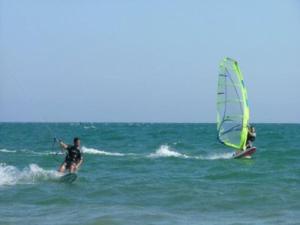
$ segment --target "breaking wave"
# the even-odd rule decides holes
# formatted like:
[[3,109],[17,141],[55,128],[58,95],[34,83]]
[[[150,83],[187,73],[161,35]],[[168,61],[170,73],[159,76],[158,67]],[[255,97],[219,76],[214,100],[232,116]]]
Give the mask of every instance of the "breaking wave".
[[21,170],[14,166],[5,164],[6,163],[1,163],[0,166],[0,186],[10,185],[23,184],[31,184],[35,183],[39,181],[48,180],[57,180],[61,175],[62,174],[54,170],[46,170],[42,168],[35,164],[31,164],[27,167]]

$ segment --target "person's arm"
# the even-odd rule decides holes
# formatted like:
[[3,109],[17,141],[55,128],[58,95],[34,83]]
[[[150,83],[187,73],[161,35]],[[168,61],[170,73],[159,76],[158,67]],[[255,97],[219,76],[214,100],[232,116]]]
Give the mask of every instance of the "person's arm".
[[83,162],[83,157],[81,157],[80,161],[77,163],[76,168],[76,169],[80,169],[79,168]]
[[68,145],[64,143],[64,142],[60,140],[59,143],[60,147],[64,150],[67,150],[68,149]]
[[256,133],[255,130],[253,131],[249,131],[250,138],[251,137],[256,137]]

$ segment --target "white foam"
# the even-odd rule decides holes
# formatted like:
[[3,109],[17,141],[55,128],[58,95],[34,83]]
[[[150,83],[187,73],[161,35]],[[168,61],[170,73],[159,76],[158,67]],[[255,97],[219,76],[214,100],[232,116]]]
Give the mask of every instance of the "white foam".
[[49,154],[48,153],[42,152],[37,152],[25,149],[16,150],[0,149],[0,152],[9,153],[17,153],[15,152],[27,153],[39,155]]
[[83,128],[87,130],[88,129],[95,129],[97,128],[93,125],[89,126],[84,126]]
[[83,146],[81,149],[83,153],[92,154],[104,155],[109,156],[123,156],[126,154],[115,152],[109,152],[96,149],[92,148],[88,148]]
[[44,153],[47,155],[65,155],[65,153],[64,152],[60,152],[56,151],[57,152],[52,152]]
[[30,164],[27,168],[26,166],[23,170],[19,170],[17,167],[1,163],[0,166],[0,186],[10,185],[23,184],[31,184],[36,182],[40,180],[58,179],[61,175],[59,172],[52,170],[45,170],[37,165],[35,164]]
[[233,153],[229,153],[231,152],[227,153],[219,153],[213,154],[206,156],[198,156],[194,157],[197,159],[206,160],[212,160],[227,159],[231,159],[233,157]]
[[212,154],[205,156],[192,156],[184,154],[174,151],[174,149],[172,149],[167,145],[164,145],[160,146],[158,150],[157,150],[153,153],[149,154],[147,157],[153,158],[168,157],[174,157],[188,159],[207,160],[214,160],[227,159],[231,159],[233,155],[233,153],[220,153]]
[[190,157],[186,155],[175,151],[170,149],[171,148],[167,145],[162,145],[158,150],[157,149],[155,153],[153,153],[149,154],[148,157],[153,158],[165,157],[169,157],[186,158],[190,158]]
[[16,150],[0,149],[0,152],[9,153],[16,153]]

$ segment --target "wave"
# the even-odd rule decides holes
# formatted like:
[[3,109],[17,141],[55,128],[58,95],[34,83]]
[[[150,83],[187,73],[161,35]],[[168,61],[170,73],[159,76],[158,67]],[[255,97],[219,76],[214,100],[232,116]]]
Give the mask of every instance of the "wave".
[[[205,155],[189,155],[178,152],[174,150],[174,149],[167,145],[162,145],[154,152],[146,155],[147,158],[165,158],[170,157],[187,159],[210,160],[231,159],[234,153],[230,152],[222,153],[217,153]],[[100,155],[109,156],[116,156],[120,157],[127,156],[136,156],[145,157],[145,154],[126,153],[112,152],[101,150],[94,148],[90,148],[83,146],[81,149],[83,153],[88,154]],[[22,149],[23,150],[16,150],[0,149],[0,152],[9,153],[13,153],[20,152],[35,155],[65,155],[65,152],[58,151],[54,151],[40,152]]]
[[147,156],[150,158],[170,157],[171,157],[187,159],[207,160],[214,160],[227,159],[231,159],[233,155],[233,153],[220,153],[212,154],[205,156],[193,156],[177,152],[173,149],[172,149],[167,145],[163,145],[159,147],[160,148],[153,153],[151,153]]
[[127,154],[115,152],[109,152],[105,151],[92,148],[88,148],[83,146],[81,149],[83,153],[88,154],[106,155],[107,156],[124,156]]
[[167,145],[163,145],[157,150],[156,151],[156,152],[149,154],[148,157],[153,158],[168,157],[185,158],[190,158],[190,156],[180,153],[170,149],[171,148]]
[[95,129],[97,128],[93,125],[89,126],[83,126],[83,128],[87,130],[90,129]]
[[16,153],[16,150],[0,149],[0,152],[9,153]]
[[204,160],[212,160],[227,159],[232,159],[233,155],[234,154],[230,152],[228,153],[217,153],[205,156],[196,156],[193,158]]
[[31,184],[35,183],[39,181],[48,180],[58,180],[58,178],[62,176],[62,174],[54,170],[46,170],[42,168],[35,164],[30,164],[27,168],[26,166],[23,170],[19,170],[17,167],[5,164],[6,163],[1,163],[0,166],[0,186],[10,185],[23,184]]
[[20,150],[19,152],[25,153],[27,154],[38,155],[42,156],[47,155],[64,155],[65,153],[61,151],[41,151],[41,152],[29,150]]
[[0,152],[7,153],[24,153],[28,154],[29,152],[29,154],[40,155],[46,155],[51,153],[47,152],[38,152],[25,149],[17,150],[16,150],[0,149]]
[[[59,151],[41,151],[41,152],[29,150],[24,149],[20,150],[16,150],[0,149],[0,152],[9,153],[17,153],[17,152],[29,154],[36,155],[65,155],[65,152]],[[110,152],[97,149],[93,148],[88,148],[84,146],[81,149],[83,153],[90,154],[94,154],[110,156],[120,156],[131,155],[135,155],[132,153],[125,153],[127,154],[116,152]]]

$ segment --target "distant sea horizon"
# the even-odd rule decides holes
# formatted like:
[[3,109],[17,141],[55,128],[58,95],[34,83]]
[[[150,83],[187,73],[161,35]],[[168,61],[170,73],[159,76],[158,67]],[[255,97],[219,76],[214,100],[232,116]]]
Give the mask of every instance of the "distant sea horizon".
[[[216,122],[176,122],[169,121],[171,122],[159,121],[152,122],[150,121],[0,121],[0,123],[44,123],[99,123],[97,124],[106,123],[112,123],[112,124],[116,123],[123,124],[132,123],[151,124],[216,124]],[[300,122],[249,122],[252,124],[300,124]]]

